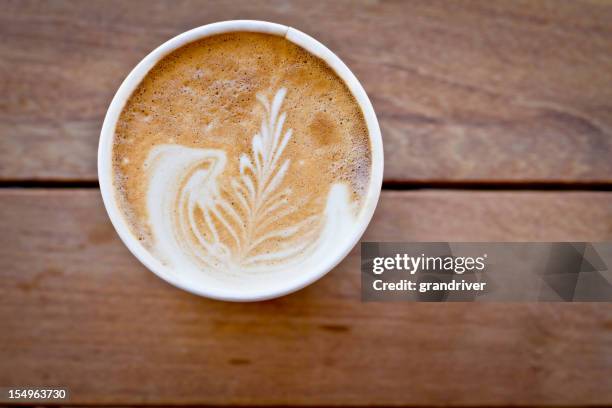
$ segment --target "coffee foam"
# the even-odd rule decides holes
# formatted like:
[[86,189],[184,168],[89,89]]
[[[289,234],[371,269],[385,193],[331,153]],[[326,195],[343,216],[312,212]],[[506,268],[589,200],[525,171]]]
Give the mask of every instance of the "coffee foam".
[[[113,150],[114,183],[121,208],[132,229],[157,258],[174,268],[196,272],[216,270],[229,275],[247,272],[267,272],[297,264],[321,251],[323,243],[348,233],[353,225],[369,181],[371,165],[370,144],[363,115],[346,86],[326,64],[283,38],[265,34],[231,33],[212,37],[189,44],[165,57],[148,74],[128,101],[117,124]],[[248,199],[265,195],[266,202],[256,205]],[[266,163],[270,171],[264,177]]]

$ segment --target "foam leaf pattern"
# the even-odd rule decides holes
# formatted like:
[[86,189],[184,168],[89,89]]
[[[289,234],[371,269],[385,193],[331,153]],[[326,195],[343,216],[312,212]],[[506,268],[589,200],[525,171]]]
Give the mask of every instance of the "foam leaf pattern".
[[284,129],[286,114],[281,109],[287,90],[281,87],[271,100],[262,95],[256,96],[265,113],[259,132],[252,137],[250,152],[241,154],[238,165],[239,174],[222,186],[217,182],[228,162],[224,151],[213,149],[196,149],[183,146],[169,145],[157,145],[150,154],[146,165],[151,169],[150,190],[155,190],[157,194],[148,194],[148,212],[153,219],[151,224],[158,247],[164,247],[161,252],[174,255],[179,249],[187,262],[199,264],[200,268],[243,271],[256,270],[287,261],[312,250],[323,225],[323,214],[299,217],[300,205],[308,205],[307,200],[290,199],[292,190],[283,184],[291,166],[291,160],[283,155],[292,137],[292,129]]

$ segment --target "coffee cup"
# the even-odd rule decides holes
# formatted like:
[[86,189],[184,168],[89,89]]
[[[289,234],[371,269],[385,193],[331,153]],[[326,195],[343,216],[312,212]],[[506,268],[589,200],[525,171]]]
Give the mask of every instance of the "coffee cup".
[[[98,155],[98,173],[101,192],[106,210],[120,238],[136,258],[155,274],[172,285],[201,296],[228,301],[253,301],[269,299],[285,295],[300,289],[318,280],[344,259],[359,240],[371,219],[379,199],[383,173],[383,151],[380,130],[374,110],[365,91],[355,76],[337,56],[317,40],[291,27],[262,21],[237,20],[210,24],[190,30],[169,40],[151,52],[130,72],[116,93],[107,112],[101,131]],[[304,250],[299,262],[285,263],[280,262],[264,264],[261,273],[241,274],[240,265],[236,270],[225,265],[220,266],[216,275],[208,273],[206,267],[201,271],[173,255],[182,250],[183,239],[174,236],[185,228],[163,227],[170,224],[164,217],[169,211],[163,206],[162,195],[186,197],[176,208],[180,210],[191,206],[205,205],[197,198],[213,188],[219,194],[217,184],[199,182],[199,191],[192,188],[194,171],[209,179],[217,167],[222,172],[228,158],[222,149],[207,150],[206,154],[184,147],[165,145],[150,154],[145,164],[157,175],[149,190],[149,199],[144,211],[153,217],[152,228],[161,244],[156,244],[158,251],[153,251],[134,230],[122,207],[113,172],[117,161],[113,154],[114,140],[123,110],[135,91],[153,68],[170,54],[189,44],[212,37],[232,33],[259,33],[283,38],[325,63],[343,82],[361,111],[369,140],[367,181],[362,188],[359,208],[344,227],[338,221],[336,227],[327,223],[313,234],[325,235],[325,240],[318,239],[308,251]],[[271,124],[271,130],[278,128],[279,139],[271,140],[270,145],[287,144],[292,133],[283,128],[278,111],[288,90],[280,88],[261,100],[261,112],[269,112],[262,124],[269,118],[281,123]],[[331,220],[341,219],[351,206],[332,206],[330,202],[342,202],[342,197],[348,194],[341,188],[332,187],[328,196],[325,216]],[[205,252],[227,250],[209,242],[206,234],[217,233],[213,224],[208,232],[194,239],[188,231],[187,236],[209,248]],[[241,154],[240,172],[247,171],[262,156]],[[191,178],[185,182],[191,190],[177,190],[171,176],[175,174],[189,174]],[[196,213],[188,213],[192,223],[196,217],[204,218],[207,214],[198,208]],[[219,256],[200,256],[202,262],[218,262]],[[264,139],[264,128],[253,140],[253,146]],[[200,160],[190,169],[185,166],[189,160]],[[287,166],[281,170],[288,172],[299,171]],[[301,245],[307,240],[297,239],[295,245]]]

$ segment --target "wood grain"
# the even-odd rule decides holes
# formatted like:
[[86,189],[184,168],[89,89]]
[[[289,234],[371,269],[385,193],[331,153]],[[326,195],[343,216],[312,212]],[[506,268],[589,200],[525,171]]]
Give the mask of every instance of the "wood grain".
[[[612,306],[605,304],[470,304],[360,303],[359,258],[357,250],[325,278],[300,292],[272,301],[250,304],[236,304],[205,300],[171,287],[140,266],[115,235],[96,190],[0,190],[0,323],[0,385],[53,385],[70,387],[73,404],[201,404],[394,405],[401,404],[512,405],[535,404],[558,405],[612,404]],[[418,191],[414,192],[385,192],[365,240],[612,240],[612,193],[506,193]]]
[[387,162],[385,178],[390,181],[436,182],[441,181],[500,182],[612,182],[612,3],[593,0],[564,2],[552,1],[357,1],[314,2],[248,1],[217,2],[181,1],[46,2],[42,1],[1,1],[0,30],[0,180],[96,180],[96,146],[103,117],[114,92],[132,67],[155,46],[187,29],[215,21],[240,18],[263,19],[295,26],[321,40],[346,61],[363,83],[377,109],[383,132]]

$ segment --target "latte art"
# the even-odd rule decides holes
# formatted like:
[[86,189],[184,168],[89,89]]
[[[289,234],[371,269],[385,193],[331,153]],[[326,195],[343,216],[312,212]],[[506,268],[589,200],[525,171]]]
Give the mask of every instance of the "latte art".
[[112,152],[113,184],[117,204],[132,233],[155,259],[172,271],[195,282],[203,275],[212,283],[238,278],[246,285],[264,285],[261,276],[284,279],[317,265],[339,241],[354,234],[371,176],[371,146],[363,113],[345,84],[326,63],[282,37],[266,34],[236,32],[208,37],[183,46],[163,58],[150,70],[124,106],[115,129]]
[[[283,130],[286,114],[280,111],[287,89],[281,88],[275,95],[271,105],[263,95],[257,95],[267,115],[262,121],[260,132],[253,137],[251,152],[242,154],[239,160],[239,175],[234,177],[225,185],[219,185],[219,178],[227,164],[226,153],[220,150],[191,148],[178,145],[160,145],[153,148],[145,165],[149,174],[149,189],[147,195],[147,207],[151,221],[156,252],[171,266],[186,269],[203,269],[232,273],[264,271],[287,267],[287,263],[297,263],[314,252],[323,250],[322,245],[329,242],[333,234],[347,234],[353,222],[353,211],[346,186],[336,183],[330,188],[324,212],[288,222],[283,222],[298,211],[290,186],[281,187],[292,161],[283,157],[283,153],[292,136],[292,129]],[[308,198],[301,204],[308,205]]]

